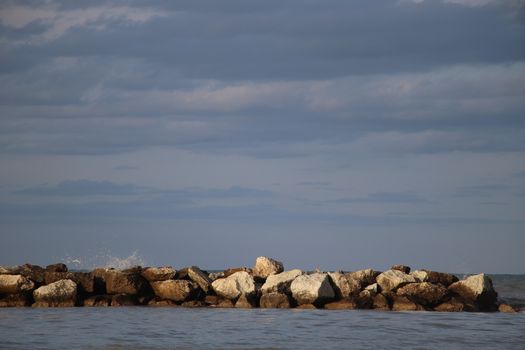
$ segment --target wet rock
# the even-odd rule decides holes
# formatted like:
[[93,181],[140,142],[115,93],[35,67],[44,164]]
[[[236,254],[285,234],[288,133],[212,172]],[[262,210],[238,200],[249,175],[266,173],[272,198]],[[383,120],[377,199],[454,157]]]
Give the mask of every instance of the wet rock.
[[70,307],[75,306],[77,299],[77,286],[75,282],[69,279],[65,279],[40,287],[33,292],[33,295],[35,302],[32,306],[36,307]]
[[381,291],[389,292],[394,291],[398,288],[403,286],[407,284],[416,282],[414,277],[403,272],[398,270],[387,270],[379,275],[377,278],[377,282],[381,289]]
[[94,276],[92,273],[84,272],[57,272],[45,271],[44,278],[45,284],[50,284],[60,280],[69,279],[75,282],[79,288],[78,292],[93,293],[95,289],[94,286]]
[[390,310],[390,306],[387,298],[382,294],[377,294],[373,297],[372,302],[372,307],[373,309],[382,310]]
[[434,311],[443,312],[458,312],[467,311],[464,303],[456,298],[451,298],[451,299],[440,304],[435,307],[434,306]]
[[32,303],[32,298],[26,293],[22,294],[12,294],[8,295],[3,298],[0,298],[0,308],[5,307],[21,307],[30,306]]
[[140,272],[133,270],[122,271],[110,269],[108,269],[103,272],[107,294],[120,294],[141,295],[149,292],[149,283],[141,276]]
[[392,311],[421,311],[425,309],[420,305],[412,301],[408,298],[403,296],[393,295],[392,306]]
[[164,281],[152,282],[151,285],[156,296],[157,296],[163,299],[171,300],[177,302],[181,302],[189,300],[193,298],[197,295],[198,291],[198,286],[193,282],[186,280],[168,280]]
[[392,265],[391,270],[397,270],[402,272],[406,274],[409,274],[411,269],[409,266],[404,265],[400,264],[395,264],[397,265]]
[[298,269],[293,269],[295,270],[285,271],[278,274],[268,276],[265,282],[261,288],[262,293],[269,293],[276,292],[280,293],[291,294],[290,286],[293,280],[304,273]]
[[429,270],[421,269],[422,270],[417,270],[410,273],[418,282],[427,282],[437,284],[441,284],[447,287],[453,283],[458,281],[458,279],[455,275],[447,273],[438,272]]
[[501,303],[498,307],[498,311],[504,313],[516,313],[519,311],[510,305],[503,303]]
[[456,294],[466,301],[472,301],[478,306],[481,311],[495,311],[496,307],[497,294],[494,289],[490,278],[483,273],[477,275],[471,276],[463,280],[454,283],[449,286],[449,290],[455,294]]
[[157,307],[175,307],[179,306],[177,303],[171,300],[167,300],[156,297],[156,298],[151,299],[147,304],[148,306]]
[[345,309],[350,310],[357,309],[358,307],[356,302],[354,298],[343,298],[343,299],[336,301],[330,302],[324,305],[325,310],[326,309],[333,310],[341,310]]
[[257,301],[253,294],[250,295],[242,294],[241,295],[235,303],[235,308],[252,308],[257,307]]
[[317,309],[317,307],[315,305],[311,304],[302,304],[295,307],[298,309]]
[[68,272],[68,269],[66,265],[62,263],[55,263],[57,264],[53,264],[46,266],[45,270],[49,272]]
[[189,278],[199,286],[204,292],[208,292],[208,291],[211,287],[212,280],[208,277],[208,275],[201,270],[201,269],[196,266],[192,266],[188,268],[188,274]]
[[416,303],[423,305],[427,307],[432,307],[437,305],[443,302],[445,298],[448,294],[448,289],[440,284],[434,284],[427,282],[422,282],[420,283],[411,283],[406,285],[402,287],[397,290],[397,295],[404,296]]
[[330,301],[335,298],[335,293],[330,283],[330,280],[327,273],[315,273],[310,275],[303,275],[299,276],[292,282],[290,287],[293,297],[299,305],[306,304],[322,304]]
[[16,294],[26,292],[33,290],[35,286],[33,282],[29,279],[21,275],[9,275],[5,274],[0,276],[0,294]]
[[111,307],[115,307],[134,306],[139,304],[139,302],[137,296],[124,293],[119,293],[121,294],[112,295],[111,306]]
[[261,308],[291,308],[292,304],[288,295],[282,293],[276,292],[272,292],[268,293],[264,293],[261,297],[259,303]]
[[83,305],[86,307],[109,307],[111,304],[112,297],[108,295],[95,295],[84,299]]
[[253,269],[253,273],[254,277],[267,278],[268,276],[278,274],[284,271],[282,262],[280,262],[270,258],[262,256],[257,258]]
[[171,267],[168,266],[164,267],[148,267],[142,270],[141,275],[149,282],[153,282],[169,280],[175,278],[177,271]]
[[212,288],[218,295],[231,300],[237,299],[241,294],[252,294],[256,292],[256,289],[253,277],[249,273],[245,271],[239,271],[225,278],[219,279],[212,282]]

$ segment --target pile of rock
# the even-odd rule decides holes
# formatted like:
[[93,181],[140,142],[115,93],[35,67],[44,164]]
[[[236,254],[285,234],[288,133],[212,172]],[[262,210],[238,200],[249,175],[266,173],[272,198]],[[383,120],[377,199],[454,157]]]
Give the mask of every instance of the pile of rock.
[[409,266],[395,265],[389,270],[382,272],[367,269],[351,272],[307,272],[297,269],[285,271],[281,262],[265,257],[258,257],[253,268],[235,268],[209,274],[195,266],[176,270],[171,267],[136,267],[124,270],[98,268],[90,272],[72,272],[63,264],[50,265],[45,268],[29,264],[13,267],[0,267],[0,307],[12,307],[127,306],[136,305],[159,306],[262,308],[284,308],[371,309],[401,311],[491,311],[516,312],[512,306],[499,303],[490,278],[484,274],[474,275],[462,280],[451,274],[425,270],[410,271]]

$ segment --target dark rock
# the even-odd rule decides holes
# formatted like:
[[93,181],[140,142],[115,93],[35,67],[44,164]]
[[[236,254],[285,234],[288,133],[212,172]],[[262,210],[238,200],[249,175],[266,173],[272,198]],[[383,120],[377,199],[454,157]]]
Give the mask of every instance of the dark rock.
[[45,270],[49,272],[68,272],[68,269],[66,265],[62,263],[55,263],[57,264],[53,264],[46,266]]
[[417,270],[410,273],[411,275],[415,277],[417,281],[422,282],[427,282],[437,284],[441,284],[447,287],[453,283],[458,281],[458,279],[455,275],[447,273],[433,271],[429,270],[421,269],[422,270]]
[[107,294],[119,294],[142,295],[146,294],[150,292],[150,287],[147,281],[136,271],[123,271],[108,269],[103,273]]
[[111,304],[112,297],[108,295],[95,295],[84,299],[83,304],[86,307],[109,307]]
[[409,274],[411,269],[409,266],[398,264],[394,265],[392,265],[391,270],[396,270],[406,273],[404,274]]
[[235,308],[252,308],[257,307],[258,301],[254,296],[253,294],[241,294],[241,295],[237,300],[235,303]]
[[397,295],[404,296],[414,302],[414,303],[423,305],[427,307],[433,307],[443,302],[448,294],[448,290],[443,285],[439,284],[434,284],[427,282],[423,282],[421,283],[413,283],[406,285],[402,287],[397,290]]
[[44,278],[45,284],[50,284],[63,279],[69,279],[75,282],[79,288],[79,293],[94,293],[95,290],[94,285],[94,277],[93,273],[85,272],[57,272],[45,271]]
[[406,297],[403,296],[393,295],[392,299],[392,310],[395,311],[418,311],[425,310],[424,307],[412,301]]
[[206,307],[207,306],[205,302],[200,300],[191,300],[189,301],[184,302],[180,305],[183,307],[192,308]]
[[135,295],[128,294],[124,293],[120,293],[112,296],[111,305],[113,307],[130,306],[134,306],[139,304],[139,302],[137,296]]
[[498,307],[498,311],[504,313],[517,313],[518,311],[517,309],[510,305],[503,303],[501,303]]
[[455,312],[470,311],[466,309],[469,309],[472,311],[473,305],[470,308],[463,303],[463,302],[456,298],[451,298],[451,299],[440,304],[435,307],[434,306],[434,311],[443,312]]
[[176,302],[183,302],[192,299],[197,295],[198,291],[198,287],[196,283],[186,280],[168,280],[166,281],[152,282],[151,285],[154,291],[155,295],[163,299],[172,300]]
[[208,292],[211,288],[212,280],[207,276],[209,275],[198,268],[197,266],[192,266],[188,268],[188,274],[189,278],[199,286],[204,292]]
[[390,306],[387,297],[384,296],[386,295],[380,294],[376,294],[373,298],[372,304],[372,308],[374,309],[381,310],[390,310]]
[[252,269],[244,267],[240,267],[238,268],[233,268],[227,269],[223,271],[224,277],[225,278],[226,278],[237,272],[241,272],[243,271],[248,273],[253,276],[253,272]]
[[299,305],[295,308],[300,309],[317,309],[317,307],[315,305],[311,304],[301,304],[303,305]]
[[326,309],[332,310],[351,309],[349,310],[358,309],[357,304],[354,298],[343,298],[343,299],[325,304],[324,307]]
[[261,308],[288,308],[292,307],[292,303],[288,295],[282,293],[276,292],[272,292],[270,293],[263,293],[261,297],[259,302]]
[[0,308],[3,307],[22,307],[29,306],[31,305],[33,301],[31,295],[26,293],[22,293],[24,294],[12,294],[8,295],[3,298],[0,299]]
[[171,300],[169,300],[161,299],[157,297],[150,300],[147,305],[149,306],[158,307],[178,307],[179,305],[175,302]]

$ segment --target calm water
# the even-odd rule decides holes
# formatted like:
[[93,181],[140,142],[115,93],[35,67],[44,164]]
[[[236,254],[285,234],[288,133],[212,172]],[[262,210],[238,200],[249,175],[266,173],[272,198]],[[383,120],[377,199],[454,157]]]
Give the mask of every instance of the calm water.
[[[263,310],[158,308],[131,307],[127,308],[0,309],[0,349],[9,349],[299,349],[366,349],[375,348],[404,349],[525,349],[525,313],[512,314],[488,313],[447,313],[413,312],[401,313],[370,311],[287,310]],[[508,297],[524,301],[525,276],[496,276],[494,281],[503,299]]]

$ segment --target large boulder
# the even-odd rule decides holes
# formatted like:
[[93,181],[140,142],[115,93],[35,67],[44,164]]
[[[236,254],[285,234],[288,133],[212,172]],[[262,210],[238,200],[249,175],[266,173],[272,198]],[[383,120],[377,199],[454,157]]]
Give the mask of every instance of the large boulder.
[[422,270],[417,270],[410,273],[418,282],[427,282],[436,284],[438,283],[443,285],[447,287],[451,284],[458,281],[458,279],[455,275],[447,273],[438,272],[429,270],[421,269]]
[[497,294],[493,287],[492,280],[488,277],[484,273],[472,276],[454,283],[449,286],[449,290],[463,299],[468,302],[473,302],[478,306],[481,311],[495,311],[496,307]]
[[424,307],[418,304],[406,297],[405,296],[393,295],[392,300],[392,311],[421,311],[425,310]]
[[163,281],[173,279],[175,278],[177,271],[172,267],[167,266],[165,267],[147,267],[142,270],[141,274],[147,281],[152,282]]
[[402,287],[397,290],[397,295],[404,296],[408,298],[412,301],[418,304],[428,307],[433,307],[443,302],[448,293],[447,288],[440,284],[434,284],[427,282],[423,282],[419,283],[411,283],[406,285]]
[[68,269],[66,265],[62,263],[55,263],[57,264],[53,264],[46,266],[45,270],[49,272],[68,272]]
[[268,276],[278,274],[284,271],[283,263],[270,258],[262,256],[257,258],[255,265],[253,269],[253,273],[254,277],[267,278]]
[[118,294],[141,295],[147,293],[149,290],[149,283],[141,276],[141,272],[136,270],[120,270],[106,269],[103,275],[104,281],[105,279],[106,290],[108,294]]
[[196,296],[198,292],[198,286],[193,282],[186,280],[167,280],[165,281],[152,282],[151,285],[154,291],[155,295],[163,299],[171,300],[177,302],[181,302],[189,300]]
[[276,292],[266,293],[262,294],[259,302],[261,308],[291,308],[292,304],[288,295],[282,293]]
[[373,297],[372,308],[378,310],[390,310],[390,307],[389,302],[385,295],[384,295],[380,293],[378,294],[377,294]]
[[331,285],[329,276],[325,273],[314,273],[309,275],[301,275],[294,279],[290,287],[293,296],[299,305],[304,304],[323,304],[334,299],[335,293]]
[[400,264],[395,264],[397,265],[392,265],[390,269],[393,270],[397,270],[405,273],[408,274],[410,273],[411,268],[408,266]]
[[249,273],[245,271],[239,271],[225,278],[218,279],[212,282],[212,288],[218,295],[231,300],[236,299],[242,294],[253,294],[256,292],[256,288],[253,277]]
[[377,278],[377,282],[380,287],[382,291],[387,292],[394,291],[398,288],[403,286],[409,283],[415,283],[416,281],[414,277],[403,272],[398,270],[388,270],[378,275]]
[[353,278],[349,278],[349,275],[341,272],[328,272],[333,285],[333,288],[338,299],[345,298],[359,293],[361,288],[361,284],[358,280]]
[[18,266],[6,267],[0,266],[0,275],[4,274],[15,275],[21,275],[30,279],[37,285],[40,285],[44,283],[44,275],[45,269],[37,265],[27,264]]
[[77,286],[75,282],[69,279],[65,279],[40,287],[33,292],[33,295],[35,302],[32,306],[36,307],[70,307],[75,306],[77,299]]
[[238,272],[246,272],[251,275],[253,275],[253,270],[249,268],[245,267],[238,267],[236,268],[231,268],[227,269],[222,272],[223,278],[226,278]]
[[286,271],[276,274],[268,276],[265,282],[261,288],[262,293],[270,293],[275,292],[287,294],[291,294],[290,287],[291,284],[294,279],[303,274],[303,270],[295,269],[294,270]]
[[35,286],[33,282],[29,279],[21,275],[0,275],[0,294],[15,294],[19,293],[26,292],[33,290]]
[[93,293],[95,289],[94,286],[94,277],[93,273],[85,272],[57,272],[45,271],[44,278],[45,284],[50,284],[56,282],[60,280],[69,279],[75,282],[79,288],[79,292]]
[[208,292],[208,291],[211,287],[212,281],[207,274],[202,271],[199,267],[196,266],[192,266],[188,268],[188,275],[191,280],[196,283],[204,292]]

